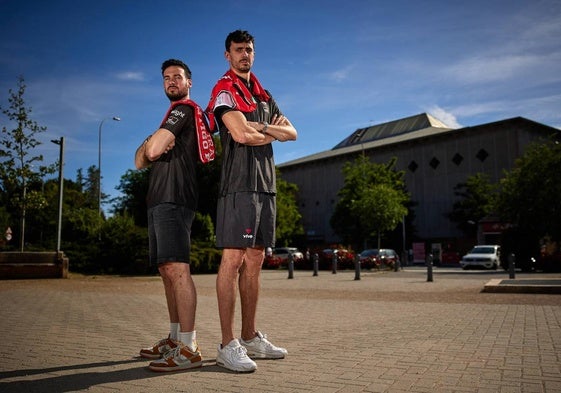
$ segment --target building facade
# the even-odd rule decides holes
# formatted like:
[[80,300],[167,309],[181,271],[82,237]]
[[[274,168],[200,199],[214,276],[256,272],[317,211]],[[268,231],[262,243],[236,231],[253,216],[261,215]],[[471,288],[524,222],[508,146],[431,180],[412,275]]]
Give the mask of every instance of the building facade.
[[335,243],[340,240],[331,227],[329,222],[338,200],[338,192],[344,184],[342,169],[346,162],[353,161],[361,154],[366,154],[373,163],[388,163],[393,157],[397,158],[396,170],[405,172],[406,187],[416,205],[413,225],[416,229],[415,237],[429,242],[435,239],[456,239],[464,236],[447,217],[456,199],[454,187],[476,173],[486,173],[493,183],[503,177],[504,171],[512,169],[516,158],[520,157],[531,142],[559,135],[560,130],[520,117],[455,130],[428,114],[424,113],[418,115],[357,130],[332,149],[278,165],[283,179],[297,185],[299,189],[298,203],[307,239],[311,243]]

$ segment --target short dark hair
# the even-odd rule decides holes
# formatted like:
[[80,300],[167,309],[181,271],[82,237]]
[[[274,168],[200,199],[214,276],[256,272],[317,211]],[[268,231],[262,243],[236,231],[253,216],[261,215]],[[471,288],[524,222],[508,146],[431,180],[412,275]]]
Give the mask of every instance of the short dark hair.
[[191,71],[189,68],[183,61],[175,59],[168,59],[162,63],[161,70],[163,76],[165,69],[171,66],[177,66],[183,68],[185,72],[186,77],[190,79],[191,79],[192,73],[191,75]]
[[225,44],[226,51],[229,51],[232,42],[237,43],[250,43],[254,44],[254,38],[248,31],[242,30],[237,30],[232,32],[226,37]]

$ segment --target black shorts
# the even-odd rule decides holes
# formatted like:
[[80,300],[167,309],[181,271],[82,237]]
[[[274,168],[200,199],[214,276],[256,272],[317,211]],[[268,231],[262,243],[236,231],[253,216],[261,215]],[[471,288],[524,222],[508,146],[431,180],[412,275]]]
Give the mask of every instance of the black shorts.
[[191,226],[196,212],[184,206],[168,203],[160,204],[148,209],[149,258],[151,264],[155,263],[159,264],[169,262],[179,262],[190,263],[190,246]]
[[245,248],[274,247],[275,239],[276,199],[275,194],[251,192],[243,192],[229,194],[218,199],[217,208],[217,222],[216,235],[217,247],[222,248]]

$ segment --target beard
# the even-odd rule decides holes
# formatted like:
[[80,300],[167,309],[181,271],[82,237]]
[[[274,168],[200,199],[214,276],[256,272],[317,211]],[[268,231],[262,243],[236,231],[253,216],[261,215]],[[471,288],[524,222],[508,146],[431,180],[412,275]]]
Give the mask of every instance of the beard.
[[235,67],[236,70],[240,72],[249,72],[251,69],[252,64],[249,62],[246,63],[238,62]]
[[184,99],[188,96],[188,91],[187,89],[181,90],[182,89],[177,89],[177,91],[172,93],[169,90],[165,92],[166,95],[170,101],[176,101]]

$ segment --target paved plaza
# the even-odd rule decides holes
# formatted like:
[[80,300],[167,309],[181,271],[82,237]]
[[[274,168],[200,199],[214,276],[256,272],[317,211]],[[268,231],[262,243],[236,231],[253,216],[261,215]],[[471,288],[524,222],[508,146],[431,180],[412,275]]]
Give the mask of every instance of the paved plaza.
[[[69,279],[0,280],[0,330],[3,340],[0,350],[0,392],[275,392],[552,392],[561,392],[561,294],[482,292],[489,280],[510,278],[504,271],[463,271],[457,268],[434,268],[432,282],[427,282],[426,268],[407,267],[399,272],[363,272],[357,281],[354,271],[321,271],[315,278],[310,271],[294,271],[294,279],[288,279],[287,271],[263,271],[257,324],[273,343],[287,348],[289,353],[284,360],[257,360],[258,370],[250,374],[235,374],[215,365],[215,356],[220,334],[215,288],[215,275],[194,275],[198,293],[197,334],[204,361],[203,368],[174,373],[154,373],[147,368],[148,362],[138,357],[138,350],[167,335],[169,326],[162,282],[158,277],[115,277],[70,275]],[[560,274],[519,274],[516,279],[561,278]],[[236,325],[239,332],[239,302]]]

